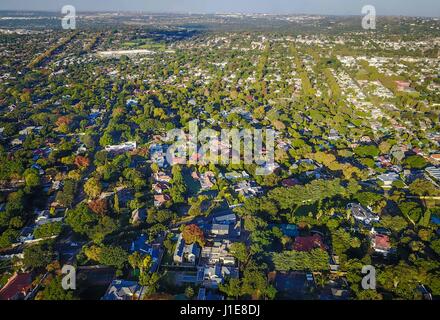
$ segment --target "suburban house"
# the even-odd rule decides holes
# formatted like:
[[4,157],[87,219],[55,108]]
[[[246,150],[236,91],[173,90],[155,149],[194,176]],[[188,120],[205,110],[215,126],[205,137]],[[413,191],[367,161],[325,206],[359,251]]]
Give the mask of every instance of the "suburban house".
[[212,224],[210,228],[210,232],[213,237],[224,237],[229,239],[236,238],[240,237],[241,231],[241,222],[234,213],[226,213],[226,214],[212,218]]
[[199,181],[201,185],[202,190],[204,190],[211,189],[214,185],[216,181],[215,182],[215,177],[213,172],[209,171],[203,174],[200,174]]
[[169,189],[169,186],[165,183],[161,182],[157,182],[152,185],[152,190],[157,194],[162,194],[164,191]]
[[301,237],[301,236],[296,237],[294,242],[293,245],[293,249],[297,251],[310,251],[316,248],[320,248],[324,250],[326,249],[326,246],[323,241],[320,235],[318,234],[314,234],[310,236]]
[[391,167],[392,165],[391,158],[387,155],[382,155],[384,156],[379,156],[377,159],[376,164],[378,167],[387,168]]
[[229,253],[229,249],[232,243],[228,240],[223,240],[221,241],[214,241],[211,245],[207,244],[202,250],[201,254],[201,258],[205,260],[209,264],[214,264],[221,263],[225,265],[235,265],[235,258]]
[[236,215],[233,213],[229,213],[231,214],[221,215],[223,216],[218,216],[213,219],[213,223],[222,224],[235,224],[237,220]]
[[386,235],[373,232],[371,236],[371,246],[374,250],[375,252],[380,253],[386,256],[390,251],[391,249],[391,245],[390,241],[389,236]]
[[117,145],[110,145],[105,147],[105,149],[107,152],[114,153],[121,153],[135,150],[137,146],[137,143],[134,141],[130,142],[128,142]]
[[429,167],[425,169],[426,173],[434,179],[440,182],[440,167]]
[[204,276],[203,281],[203,285],[207,288],[218,288],[218,285],[224,283],[226,278],[238,278],[239,273],[238,268],[230,266],[224,266],[217,264],[216,265],[206,266],[202,267]]
[[347,205],[347,209],[351,211],[351,213],[355,220],[367,223],[368,224],[372,222],[376,222],[379,221],[379,216],[375,215],[370,210],[363,207],[359,204],[354,203],[350,203]]
[[150,270],[152,272],[156,272],[160,266],[160,262],[162,258],[163,252],[159,244],[149,244],[146,235],[142,234],[137,240],[133,241],[130,248],[130,252],[138,252],[143,255],[147,255],[151,256],[152,260],[152,264]]
[[20,300],[24,298],[30,291],[32,287],[32,277],[30,273],[20,273],[22,274],[15,273],[8,281],[0,290],[0,300]]
[[171,177],[165,173],[163,172],[156,172],[158,173],[154,173],[153,176],[156,181],[161,182],[169,183],[171,181]]
[[168,194],[160,194],[158,195],[154,195],[154,206],[159,207],[163,205],[172,199],[171,198]]
[[212,224],[211,229],[211,234],[219,236],[226,236],[229,234],[229,230],[230,226],[226,224]]
[[39,226],[42,225],[49,223],[57,222],[61,222],[63,219],[63,217],[53,218],[50,217],[50,213],[49,210],[44,210],[40,211],[36,210],[37,217],[35,220],[35,224]]
[[394,173],[385,173],[387,174],[382,174],[377,177],[378,179],[379,180],[383,182],[383,186],[386,187],[391,187],[393,183],[394,182],[399,180],[400,178],[398,174]]
[[247,198],[250,197],[256,196],[262,193],[262,188],[259,186],[253,181],[239,181],[234,187],[234,191]]
[[138,300],[142,299],[145,294],[145,287],[141,286],[135,281],[117,280],[113,280],[104,296],[100,300]]
[[162,168],[166,167],[165,153],[163,148],[162,145],[158,144],[153,144],[150,148],[149,150],[150,154],[150,158],[154,164],[155,163],[160,167],[158,168]]
[[185,242],[182,236],[182,234],[179,234],[177,242],[175,251],[173,256],[173,260],[175,263],[186,264],[190,264],[195,265],[196,261],[196,260],[200,255],[200,249],[199,245],[195,243],[188,245]]

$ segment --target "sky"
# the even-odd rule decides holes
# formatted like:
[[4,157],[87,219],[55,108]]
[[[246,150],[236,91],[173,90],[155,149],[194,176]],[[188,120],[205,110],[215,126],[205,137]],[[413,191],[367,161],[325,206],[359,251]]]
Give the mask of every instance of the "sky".
[[0,0],[0,10],[24,10],[61,11],[61,7],[65,5],[73,5],[77,11],[134,11],[157,12],[161,13],[168,12],[193,13],[261,13],[284,14],[302,14],[343,15],[361,15],[363,5],[375,5],[378,15],[395,15],[440,17],[440,0]]

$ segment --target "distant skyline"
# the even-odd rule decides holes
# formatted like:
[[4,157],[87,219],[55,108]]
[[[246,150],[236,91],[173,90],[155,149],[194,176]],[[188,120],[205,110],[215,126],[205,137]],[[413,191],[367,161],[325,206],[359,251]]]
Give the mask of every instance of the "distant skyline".
[[155,13],[257,13],[280,14],[309,14],[332,15],[362,15],[361,10],[364,5],[375,5],[378,15],[392,15],[440,17],[440,0],[434,0],[317,0],[211,0],[87,0],[0,0],[0,10],[10,10],[29,11],[33,10],[44,11],[61,11],[61,7],[65,5],[74,5],[78,11],[141,11]]

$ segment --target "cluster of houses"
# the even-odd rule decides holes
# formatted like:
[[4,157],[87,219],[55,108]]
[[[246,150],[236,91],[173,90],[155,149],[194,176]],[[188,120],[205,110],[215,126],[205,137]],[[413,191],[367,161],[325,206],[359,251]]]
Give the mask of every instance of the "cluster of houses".
[[[217,288],[228,278],[238,278],[238,263],[231,253],[231,246],[236,242],[243,242],[240,219],[231,211],[220,214],[213,213],[210,217],[201,218],[200,226],[205,234],[206,242],[203,247],[196,243],[186,243],[181,233],[176,235],[175,249],[171,258],[179,276],[176,282],[193,284],[199,288],[197,298],[201,300],[220,298]],[[387,101],[394,98],[394,93],[383,85],[380,81],[354,80],[351,74],[339,68],[331,71],[348,103],[367,114],[374,133],[382,129],[382,119],[389,120],[393,128],[400,132],[411,133],[406,124],[391,118],[386,111],[399,111],[392,102],[377,106],[370,101],[369,96],[374,96]],[[438,183],[440,179],[440,154],[425,155],[420,149],[415,148],[411,150],[405,146],[395,146],[386,154],[375,158],[375,163],[382,173],[376,175],[377,171],[372,169],[375,178],[385,188],[390,188],[396,182],[402,179],[403,166],[394,164],[392,158],[404,158],[406,152],[410,152],[424,157],[434,165],[425,169],[426,176]],[[217,183],[217,179],[225,179],[240,199],[261,196],[265,191],[245,172],[232,171],[217,175],[211,171],[202,172],[193,171],[190,176],[199,183],[202,191],[210,190]],[[172,179],[166,158],[167,144],[154,143],[149,146],[150,161],[160,169],[152,175],[152,187],[155,208],[164,207],[172,200],[169,194]],[[358,225],[369,229],[370,246],[377,253],[386,256],[393,251],[388,230],[373,227],[381,218],[371,210],[357,203],[350,203],[347,208]],[[315,232],[300,236],[297,226],[292,224],[277,224],[283,235],[293,239],[288,249],[305,252],[318,248],[329,250],[322,234]],[[397,71],[390,70],[392,58],[338,56],[339,61],[350,71],[359,71],[362,59],[383,74],[393,76],[406,71],[405,66],[395,64]],[[135,300],[144,298],[146,288],[134,281],[113,280],[102,300]],[[150,255],[152,259],[151,272],[157,272],[160,268],[163,255],[162,243],[151,243],[143,233],[139,238],[131,243],[130,252]],[[289,290],[298,286],[313,286],[313,275],[305,272],[299,273],[277,273],[273,278],[278,289]],[[229,110],[221,110],[220,115],[224,121],[213,119],[211,114],[200,108],[200,114],[210,118],[205,121],[212,125],[216,123],[232,125],[229,120],[238,116],[250,124],[260,124],[251,111],[243,107],[236,107]],[[12,299],[25,294],[29,287],[29,275],[21,274],[13,277],[0,291],[0,299]],[[55,216],[47,209],[36,213],[36,218],[31,227],[27,226],[21,232],[18,242],[27,243],[33,241],[33,229],[44,224],[63,221],[62,217]],[[326,168],[309,158],[294,162],[290,169],[295,170],[302,166],[309,168],[303,173],[308,179],[326,179]],[[31,167],[42,176],[46,175],[43,168],[36,162],[47,158],[58,144],[46,142],[47,147],[34,149]],[[41,126],[28,126],[21,129],[10,142],[10,151],[21,147],[27,137],[42,130]],[[272,55],[267,66],[271,71],[264,76],[264,80],[271,85],[282,80],[280,67]],[[106,146],[105,150],[113,155],[137,150],[138,146],[134,140],[119,144]],[[224,76],[223,81],[229,84],[247,85],[257,81],[255,70],[245,79],[236,79],[235,69],[230,74]],[[212,140],[207,150],[234,157],[234,153],[224,141]],[[295,96],[301,92],[303,82],[293,70],[285,80],[291,87]],[[200,44],[209,47],[230,48],[231,42],[227,37],[216,37]],[[308,55],[301,59],[313,85],[318,82],[313,69],[313,58]],[[320,146],[325,147],[344,139],[344,131],[331,128],[327,136],[328,143]],[[406,81],[395,81],[396,91],[414,94],[413,83]],[[203,83],[209,83],[211,76],[204,69],[195,67],[193,76]],[[360,144],[372,144],[376,140],[365,135],[348,141],[353,149]],[[90,126],[107,111],[101,107],[92,108],[88,118]],[[328,45],[327,40],[299,37],[295,41],[306,44]],[[132,222],[146,221],[146,208],[132,211]],[[329,288],[333,295],[343,297],[346,293],[338,283]],[[50,179],[47,186],[57,192],[63,185],[63,181]],[[276,148],[288,151],[291,147],[289,141],[278,138]],[[162,83],[186,86],[178,77],[172,75]],[[285,187],[291,187],[301,183],[295,178],[287,178],[280,183]],[[264,36],[260,41],[251,43],[251,48],[262,50],[266,47]],[[338,259],[332,255],[330,263],[330,270],[338,270]],[[440,136],[436,133],[426,133],[430,140],[440,142]],[[84,144],[78,142],[77,155],[85,153],[87,149]],[[225,70],[228,61],[211,63],[217,68]],[[265,169],[272,171],[280,166],[275,163],[265,163]],[[138,100],[130,99],[125,103],[127,107],[138,106]],[[105,56],[119,55],[125,51],[99,53]],[[195,109],[198,103],[195,99],[190,99],[187,104]],[[100,200],[111,196],[115,192],[105,192],[100,195]],[[59,167],[57,172],[65,175],[69,169]],[[113,70],[107,74],[116,78],[119,70]],[[177,163],[187,163],[183,157],[177,156]],[[191,160],[199,160],[203,155],[196,153]],[[312,122],[312,117],[304,115],[304,122]],[[146,51],[129,51],[134,54],[150,53]],[[188,275],[184,270],[192,270],[195,276]],[[305,134],[311,130],[302,128],[300,134]],[[159,81],[152,75],[148,82]],[[245,98],[251,102],[255,97],[250,95]],[[14,111],[17,107],[11,104],[9,111]],[[322,93],[317,87],[316,95],[320,97]],[[431,70],[434,62],[427,61]],[[438,89],[438,85],[431,84],[432,89]],[[265,113],[269,112],[270,106],[265,106]],[[130,74],[127,79],[133,79],[136,75]],[[183,42],[179,46],[194,45]],[[0,137],[5,129],[0,128]],[[186,135],[186,139],[191,140],[192,136]],[[350,123],[349,130],[355,126]],[[153,90],[147,94],[156,94]]]
[[172,178],[166,173],[162,171],[160,171],[153,174],[153,176],[154,182],[152,186],[152,189],[154,193],[154,206],[159,207],[160,207],[164,205],[171,200],[171,198],[169,194],[165,193],[165,191],[170,189],[170,185]]
[[[178,283],[190,283],[199,287],[198,300],[222,298],[217,293],[218,285],[224,282],[226,278],[238,277],[237,261],[230,253],[231,246],[240,236],[239,220],[233,213],[215,217],[201,226],[206,236],[206,245],[202,247],[196,243],[186,244],[181,233],[177,235],[176,247],[172,258],[175,265],[196,270],[195,276],[189,276],[183,271],[178,278]],[[387,110],[394,111],[398,110],[394,104],[388,102],[378,107],[370,101],[369,96],[375,96],[385,101],[394,98],[394,93],[379,81],[355,80],[348,72],[331,70],[347,101],[370,116],[370,123],[374,133],[385,130],[381,125],[384,118],[390,121],[393,128],[400,132],[408,132],[407,123],[398,122],[387,114]],[[372,227],[380,221],[380,217],[370,208],[366,208],[357,203],[350,203],[347,208],[358,226],[369,229],[370,248],[384,257],[393,252],[389,231],[383,228]],[[392,160],[402,154],[401,161],[408,151],[424,157],[434,164],[439,160],[438,155],[425,155],[419,150],[406,149],[406,146],[396,146],[387,154],[375,157],[375,165],[382,170],[379,175],[375,169],[370,172],[384,189],[391,188],[395,182],[404,180],[405,173],[401,165],[398,165]],[[152,162],[157,164],[161,171],[155,173],[153,186],[155,206],[160,207],[170,200],[167,195],[171,178],[165,173],[167,166],[164,146],[157,144],[150,146],[150,157]],[[322,234],[315,232],[300,237],[297,225],[283,224],[278,226],[284,235],[294,238],[289,249],[308,252],[316,248],[329,250]],[[226,179],[237,194],[244,198],[257,197],[265,192],[246,172],[233,171],[217,175],[217,179]],[[306,288],[314,285],[313,275],[305,272],[279,272],[272,276],[276,287],[282,291],[297,290],[294,286]],[[364,60],[384,74],[391,76],[396,74],[384,65],[392,63],[389,58],[375,57],[361,57],[337,56],[343,65],[352,70],[360,70],[360,60]],[[321,299],[334,298],[348,299],[348,284],[339,278],[329,282],[327,293],[324,289]],[[291,169],[299,168],[302,161],[310,168],[304,173],[307,178],[326,179],[326,170],[319,164],[307,158],[292,165]],[[191,177],[200,183],[201,191],[210,189],[216,184],[216,175],[210,171],[202,173],[193,170]],[[236,114],[253,124],[259,123],[247,109],[235,108],[228,111],[223,109],[220,114],[225,120],[231,115]],[[396,91],[414,94],[413,84],[408,81],[395,81]],[[210,152],[220,150],[220,154],[230,153],[229,146],[219,141],[215,141],[210,144]],[[374,138],[367,136],[350,139],[352,149],[359,145],[373,143]],[[327,135],[328,144],[335,143],[344,138],[343,134],[332,128]],[[439,181],[440,177],[439,167],[431,166],[424,171],[435,181]],[[297,93],[301,90],[302,82],[299,78],[288,79]],[[329,268],[336,272],[339,268],[338,257],[332,255]],[[282,181],[283,186],[290,187],[300,183],[297,179],[289,178]],[[313,74],[311,58],[307,57],[303,60],[306,70]],[[279,139],[277,147],[288,151],[289,143]],[[268,164],[267,170],[277,169],[278,164]],[[270,82],[279,80],[279,76],[265,79]],[[187,103],[196,108],[197,102],[193,99]],[[223,79],[230,84],[233,79],[232,75]],[[210,118],[205,121],[212,125],[217,121]],[[198,160],[202,156],[197,153],[192,160]],[[247,80],[255,81],[255,73]],[[227,62],[217,64],[223,69]],[[254,46],[263,48],[262,43]],[[305,115],[306,121],[312,120]],[[201,108],[201,114],[207,113]],[[316,95],[322,94],[318,89]]]
[[187,244],[180,233],[179,235],[173,257],[173,262],[178,265],[189,266],[193,266],[197,271],[197,276],[191,278],[191,282],[199,286],[198,300],[206,300],[208,295],[215,295],[219,285],[223,283],[228,278],[237,278],[239,275],[237,261],[230,252],[232,244],[240,239],[241,233],[241,222],[234,213],[227,213],[223,215],[217,215],[211,219],[209,223],[203,224],[203,230],[206,235],[206,242],[205,246],[201,247],[197,243]]
[[[149,148],[150,161],[158,166],[160,171],[153,173],[153,181],[152,190],[154,193],[154,204],[156,207],[160,207],[164,205],[172,199],[167,192],[171,188],[170,184],[172,179],[170,175],[167,174],[168,170],[166,170],[169,166],[166,157],[166,146],[158,143],[153,143]],[[161,137],[157,138],[161,140]]]
[[156,143],[151,145],[149,149],[150,155],[150,159],[152,162],[157,164],[159,168],[165,168],[167,167],[166,154],[166,150],[164,150],[164,146]]
[[403,170],[401,166],[393,164],[392,161],[391,155],[380,155],[382,156],[378,156],[376,159],[375,158],[377,167],[380,168],[386,169],[394,172],[399,173]]
[[[312,299],[316,288],[315,277],[320,272],[294,271],[274,271],[269,274],[269,281],[274,285],[278,292],[277,297],[281,299]],[[395,251],[391,244],[390,235],[390,231],[384,228],[378,227],[374,228],[371,224],[379,221],[379,217],[373,213],[370,209],[362,207],[360,204],[352,203],[347,206],[355,220],[363,226],[370,228],[369,235],[371,249],[380,256],[386,257]],[[309,252],[318,248],[328,252],[332,248],[325,242],[325,236],[320,232],[313,229],[305,233],[299,229],[297,225],[293,224],[272,224],[268,227],[276,227],[280,229],[283,235],[292,239],[286,248],[301,252]],[[319,290],[319,299],[324,300],[348,300],[350,297],[350,287],[343,273],[340,272],[340,258],[332,252],[329,261],[330,280]]]
[[375,228],[372,224],[380,221],[380,217],[373,212],[370,208],[364,208],[361,204],[355,203],[348,203],[347,208],[350,212],[352,217],[363,226],[369,228],[370,232],[371,247],[375,252],[386,256],[394,250],[391,246],[390,238],[389,237],[390,233],[387,229],[383,228]]
[[63,222],[65,216],[61,216],[55,212],[56,215],[51,215],[49,210],[35,210],[36,216],[33,224],[29,226],[25,226],[21,231],[18,241],[20,243],[32,243],[41,239],[34,239],[33,231],[37,227],[41,226],[45,224],[59,222]]
[[[115,279],[111,281],[105,293],[101,298],[101,300],[142,300],[146,293],[147,287],[139,284],[138,282],[134,281],[119,279]],[[151,266],[148,272],[156,272],[158,271],[163,257],[164,251],[161,243],[151,243],[145,234],[143,234],[131,243],[129,251],[133,253],[137,252],[141,255],[149,255],[151,258]]]

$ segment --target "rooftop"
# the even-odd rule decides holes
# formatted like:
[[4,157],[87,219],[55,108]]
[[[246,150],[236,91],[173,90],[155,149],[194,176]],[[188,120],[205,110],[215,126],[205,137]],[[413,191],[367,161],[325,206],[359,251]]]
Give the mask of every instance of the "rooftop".
[[296,237],[293,245],[293,249],[297,251],[310,251],[316,248],[318,248],[325,249],[326,247],[322,240],[321,236],[317,234],[315,234],[311,236],[300,237]]
[[32,278],[30,273],[22,273],[20,274],[14,274],[8,281],[4,287],[0,289],[0,300],[14,300],[18,299],[26,293],[31,287],[32,282]]

